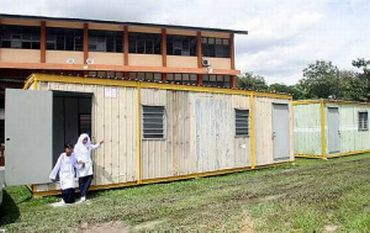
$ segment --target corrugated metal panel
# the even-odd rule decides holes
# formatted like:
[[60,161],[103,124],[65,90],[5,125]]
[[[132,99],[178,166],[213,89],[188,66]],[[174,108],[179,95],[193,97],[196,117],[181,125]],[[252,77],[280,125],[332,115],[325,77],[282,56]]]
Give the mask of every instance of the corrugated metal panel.
[[370,107],[358,105],[339,105],[339,113],[340,135],[340,143],[341,153],[356,151],[366,150],[370,149],[370,130],[364,131],[359,131],[358,125],[359,115],[358,117],[359,112],[370,112]]
[[308,104],[304,105],[295,105],[294,108],[294,150],[295,154],[321,155],[321,125],[320,104]]
[[[289,101],[283,100],[278,100],[267,98],[258,97],[260,98],[255,98],[254,106],[255,112],[254,110],[255,118],[255,126],[256,162],[257,165],[271,164],[274,163],[273,147],[272,112],[273,103],[284,104],[289,104]],[[293,150],[292,145],[290,149],[291,153],[290,157],[288,161],[293,159]],[[290,134],[291,139],[293,135],[292,132],[292,125],[290,125]],[[289,118],[292,119],[292,114]],[[291,140],[291,146],[293,140]],[[288,107],[291,109],[291,106]]]
[[[251,166],[251,142],[248,136],[235,136],[235,109],[249,109],[249,96],[217,94],[195,92],[149,89],[143,88],[141,92],[141,105],[165,106],[164,123],[164,139],[142,139],[142,179],[149,179],[176,176],[213,171],[224,169]],[[137,103],[137,92],[136,88],[115,87],[116,97],[110,97],[106,95],[106,86],[88,85],[47,83],[39,83],[40,89],[86,92],[94,93],[92,117],[93,127],[93,138],[97,140],[104,139],[106,144],[94,153],[95,169],[95,185],[103,185],[133,181],[137,180]],[[289,101],[255,97],[255,104],[256,156],[258,165],[273,164],[272,123],[272,103],[289,103]],[[53,189],[53,186],[40,186],[36,189]]]

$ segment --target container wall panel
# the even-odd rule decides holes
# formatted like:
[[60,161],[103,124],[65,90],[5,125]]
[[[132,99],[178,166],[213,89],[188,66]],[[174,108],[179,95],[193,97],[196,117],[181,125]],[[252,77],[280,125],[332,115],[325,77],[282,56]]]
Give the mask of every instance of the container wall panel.
[[55,90],[75,92],[82,92],[93,93],[92,106],[92,140],[97,142],[104,139],[105,142],[102,147],[94,151],[93,156],[95,177],[94,181],[96,185],[122,183],[136,180],[137,170],[137,144],[136,140],[137,130],[137,90],[133,88],[113,88],[95,85],[78,85],[74,84],[44,83],[40,83],[40,90]]
[[[219,94],[183,91],[152,89],[144,88],[140,89],[141,102],[138,106],[138,92],[137,88],[121,87],[112,87],[96,85],[84,85],[48,82],[39,82],[38,87],[42,90],[56,90],[74,92],[84,92],[93,93],[92,104],[92,137],[93,141],[105,140],[103,146],[93,152],[95,185],[106,185],[138,181],[138,155],[137,144],[138,122],[138,109],[144,105],[149,106],[164,106],[164,138],[156,139],[142,139],[141,156],[142,179],[168,178],[177,176],[251,166],[251,144],[250,135],[236,136],[235,127],[235,109],[250,110],[249,96]],[[257,165],[266,165],[281,161],[274,161],[273,156],[272,123],[272,103],[289,103],[289,101],[268,98],[254,97],[255,143]],[[36,190],[52,190],[59,188],[52,185],[38,185]],[[293,136],[292,126],[290,138]]]
[[[257,166],[262,165],[271,164],[275,162],[273,153],[273,144],[272,111],[273,103],[287,104],[290,102],[283,100],[275,100],[270,98],[266,98],[256,97],[254,100],[254,105],[255,113],[254,117],[255,121],[255,138],[256,162]],[[293,159],[292,158],[292,148],[290,148],[291,154],[289,160]],[[290,130],[292,135],[292,124]],[[292,139],[290,143],[292,146]],[[282,162],[281,160],[276,162]],[[292,119],[292,116],[289,117]]]
[[[172,176],[173,172],[171,168],[173,164],[172,157],[170,153],[168,152],[167,143],[172,143],[172,139],[171,134],[168,130],[168,125],[165,126],[164,139],[143,139],[142,144],[142,157],[143,179],[159,178],[160,177]],[[163,90],[141,89],[141,101],[142,105],[155,106],[165,106],[165,111],[164,122],[165,124],[169,122],[168,110],[167,101],[167,90]]]
[[369,112],[370,108],[366,106],[358,105],[340,105],[339,110],[340,139],[340,143],[341,153],[345,153],[347,152],[369,150],[370,148],[370,131],[360,131],[358,127],[359,127],[358,116],[359,112],[363,112],[365,111]]
[[308,104],[304,105],[294,105],[294,150],[295,154],[317,155],[321,155],[322,151],[321,146],[321,123],[320,104]]

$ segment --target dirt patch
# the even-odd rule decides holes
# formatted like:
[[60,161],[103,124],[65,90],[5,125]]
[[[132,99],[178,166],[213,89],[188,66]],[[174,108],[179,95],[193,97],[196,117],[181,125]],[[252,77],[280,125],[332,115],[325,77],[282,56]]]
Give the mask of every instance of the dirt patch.
[[120,221],[109,221],[111,222],[93,224],[83,223],[81,225],[81,231],[85,233],[89,232],[90,233],[98,233],[102,232],[117,233],[127,233],[131,232],[130,226],[126,225]]
[[333,233],[337,232],[338,226],[334,225],[326,225],[324,228],[324,232],[329,233]]
[[241,232],[244,233],[252,233],[256,232],[254,230],[253,222],[251,218],[245,209],[244,211],[243,209],[244,217],[243,226]]

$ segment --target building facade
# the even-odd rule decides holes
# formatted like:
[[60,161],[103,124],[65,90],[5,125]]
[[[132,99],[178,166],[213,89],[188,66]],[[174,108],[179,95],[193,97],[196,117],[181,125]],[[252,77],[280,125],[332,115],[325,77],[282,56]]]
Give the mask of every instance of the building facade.
[[4,143],[4,88],[21,88],[26,78],[33,73],[43,73],[69,75],[84,77],[139,80],[157,82],[171,82],[192,85],[198,85],[233,88],[236,84],[236,76],[241,72],[235,69],[234,34],[247,34],[247,31],[241,31],[207,28],[125,22],[80,19],[14,15],[1,14],[0,19],[0,137],[0,142]]

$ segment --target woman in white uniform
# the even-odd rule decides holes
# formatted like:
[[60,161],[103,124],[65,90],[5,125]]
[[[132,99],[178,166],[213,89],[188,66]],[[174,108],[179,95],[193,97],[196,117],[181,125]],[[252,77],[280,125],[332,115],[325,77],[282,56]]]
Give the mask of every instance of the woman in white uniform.
[[85,201],[87,192],[91,184],[93,177],[93,162],[91,156],[92,149],[93,150],[98,148],[105,142],[103,141],[102,141],[96,144],[92,144],[88,135],[88,134],[83,133],[85,134],[81,134],[75,146],[75,152],[76,158],[78,162],[81,166],[78,170],[79,184],[81,199],[80,201]]
[[65,151],[59,157],[49,177],[52,181],[56,180],[57,175],[59,175],[61,191],[62,193],[62,198],[61,202],[54,206],[63,205],[69,203],[74,203],[75,181],[76,174],[74,169],[79,169],[80,165],[79,165],[73,152],[73,145],[69,144],[65,144]]

